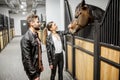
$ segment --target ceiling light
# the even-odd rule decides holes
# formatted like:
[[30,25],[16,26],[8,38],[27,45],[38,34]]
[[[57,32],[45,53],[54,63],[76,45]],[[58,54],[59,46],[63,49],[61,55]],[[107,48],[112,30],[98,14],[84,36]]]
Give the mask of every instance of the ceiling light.
[[23,9],[25,7],[22,5],[20,5],[20,8]]
[[25,13],[27,12],[22,12],[23,15],[27,14]]

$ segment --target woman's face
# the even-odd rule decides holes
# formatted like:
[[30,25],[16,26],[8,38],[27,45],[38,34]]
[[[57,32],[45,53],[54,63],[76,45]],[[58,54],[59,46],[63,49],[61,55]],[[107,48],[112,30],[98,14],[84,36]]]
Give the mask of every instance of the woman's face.
[[57,25],[54,23],[52,23],[51,31],[56,31],[57,29]]

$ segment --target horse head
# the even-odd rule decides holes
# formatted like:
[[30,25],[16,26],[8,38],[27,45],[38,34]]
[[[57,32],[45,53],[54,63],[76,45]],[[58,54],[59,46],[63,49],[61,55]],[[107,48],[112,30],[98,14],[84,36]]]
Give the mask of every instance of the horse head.
[[[85,3],[85,0],[84,0],[79,4],[78,5],[75,10],[75,14],[74,19],[71,23],[71,27],[69,28],[71,33],[74,33],[78,31],[86,26],[91,23],[94,22],[95,19],[100,15],[101,15],[101,14],[102,11],[98,9],[93,9],[95,8],[93,7],[98,8],[94,6],[94,7]],[[102,17],[98,18],[99,19]],[[98,13],[99,11],[100,13]]]

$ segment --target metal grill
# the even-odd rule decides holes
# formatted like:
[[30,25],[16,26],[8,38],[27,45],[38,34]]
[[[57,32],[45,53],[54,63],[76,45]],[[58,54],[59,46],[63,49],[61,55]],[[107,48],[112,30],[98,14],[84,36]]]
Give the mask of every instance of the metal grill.
[[109,6],[108,6],[103,20],[101,25],[100,32],[100,42],[113,45],[116,46],[120,46],[120,24],[119,26],[120,22],[119,16],[120,16],[119,14],[120,10],[119,12],[120,8],[119,10],[120,7],[119,2],[120,4],[119,0],[110,0]]
[[3,25],[4,21],[3,23],[4,16],[0,14],[0,32],[3,28],[3,27],[4,23]]

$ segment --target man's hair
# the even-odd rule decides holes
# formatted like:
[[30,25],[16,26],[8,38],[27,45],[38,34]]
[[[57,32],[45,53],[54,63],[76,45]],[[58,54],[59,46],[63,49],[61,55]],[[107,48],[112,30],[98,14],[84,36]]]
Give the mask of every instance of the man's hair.
[[47,28],[50,32],[51,31],[50,28],[52,27],[53,21],[51,21],[47,24]]
[[39,18],[38,15],[34,14],[32,14],[27,17],[27,22],[28,26],[30,26],[30,22],[34,22],[34,19]]

